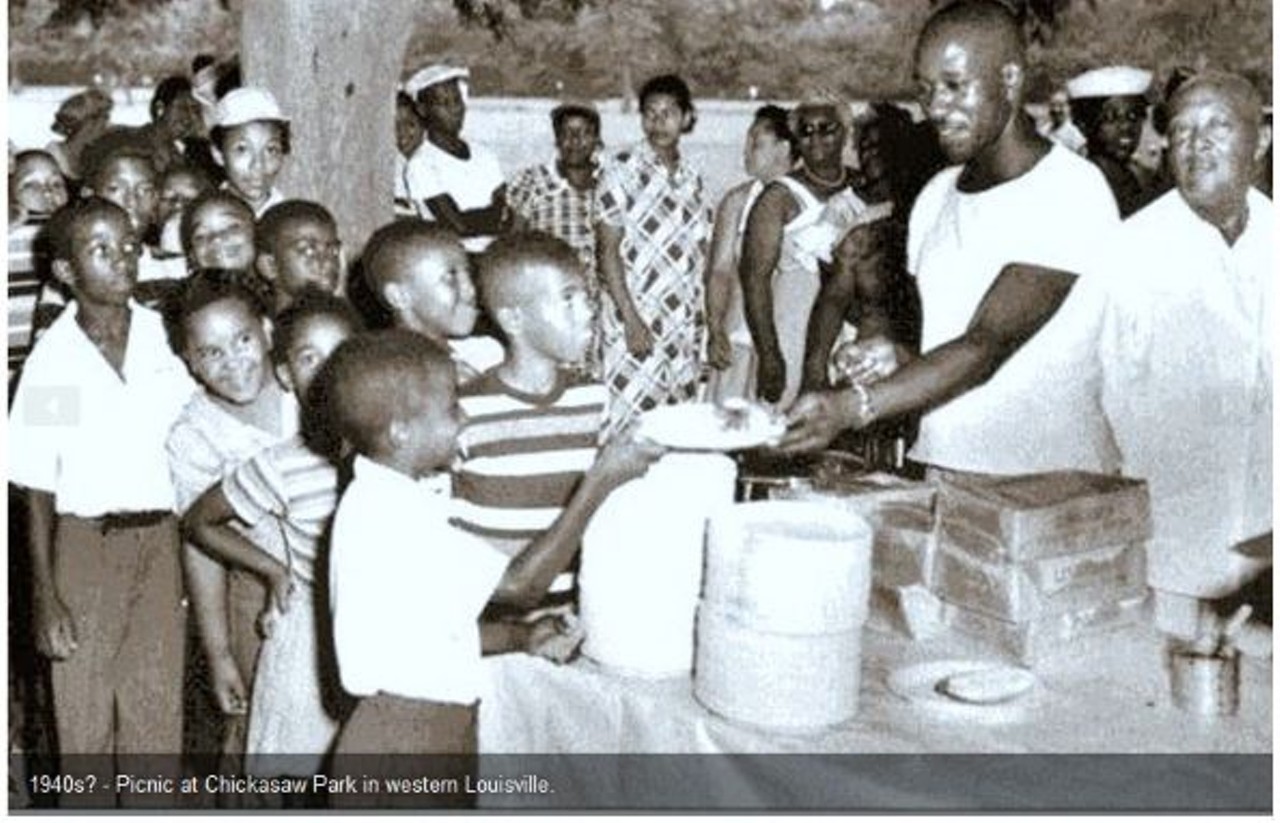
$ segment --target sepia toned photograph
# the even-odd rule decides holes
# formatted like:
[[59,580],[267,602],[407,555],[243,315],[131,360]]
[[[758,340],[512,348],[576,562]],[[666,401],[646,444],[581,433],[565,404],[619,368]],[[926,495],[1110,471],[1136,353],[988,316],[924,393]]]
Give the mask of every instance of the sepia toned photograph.
[[1273,5],[1265,0],[8,0],[8,623],[9,813],[329,815],[353,810],[445,813],[1268,814],[1272,813],[1272,407],[1276,217],[1272,206]]

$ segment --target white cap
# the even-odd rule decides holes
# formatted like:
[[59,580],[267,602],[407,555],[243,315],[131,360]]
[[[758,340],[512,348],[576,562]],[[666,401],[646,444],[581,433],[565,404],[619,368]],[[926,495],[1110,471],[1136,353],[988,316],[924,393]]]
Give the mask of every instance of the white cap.
[[229,92],[218,101],[214,109],[213,126],[228,127],[242,125],[250,122],[266,120],[288,123],[290,119],[284,115],[273,95],[265,89],[253,87],[240,87]]
[[452,66],[445,64],[434,64],[419,69],[403,83],[403,90],[412,97],[416,98],[419,92],[432,86],[451,80],[468,80],[470,71],[464,67]]
[[1070,99],[1091,98],[1102,98],[1120,96],[1142,96],[1146,94],[1152,83],[1152,72],[1129,66],[1110,66],[1089,71],[1079,75],[1066,83]]

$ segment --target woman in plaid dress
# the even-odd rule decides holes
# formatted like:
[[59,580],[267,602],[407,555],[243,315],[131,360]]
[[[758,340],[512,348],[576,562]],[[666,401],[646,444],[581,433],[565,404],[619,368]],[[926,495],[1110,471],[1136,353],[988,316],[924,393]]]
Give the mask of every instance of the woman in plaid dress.
[[679,152],[679,138],[692,129],[695,119],[688,86],[676,75],[663,75],[649,80],[641,90],[640,101],[645,141],[608,159],[603,166],[596,197],[597,260],[607,295],[603,321],[603,371],[609,397],[606,437],[627,426],[638,413],[663,404],[693,400],[700,372],[705,316],[702,278],[711,223],[701,176],[684,161]]

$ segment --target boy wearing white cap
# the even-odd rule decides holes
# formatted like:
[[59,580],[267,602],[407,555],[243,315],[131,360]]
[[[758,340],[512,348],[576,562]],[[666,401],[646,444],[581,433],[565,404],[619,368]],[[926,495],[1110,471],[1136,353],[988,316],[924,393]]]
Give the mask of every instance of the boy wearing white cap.
[[423,219],[439,223],[461,236],[468,252],[480,252],[503,229],[506,213],[503,173],[495,155],[484,147],[464,140],[461,135],[466,109],[464,84],[469,75],[468,69],[440,64],[422,68],[407,80],[403,89],[415,102],[426,127],[426,138],[408,161],[405,173],[406,188],[416,211]]
[[214,125],[210,133],[215,158],[225,171],[227,178],[224,188],[238,195],[252,208],[256,217],[260,217],[270,207],[284,201],[284,197],[275,187],[275,181],[290,150],[290,122],[270,92],[262,88],[242,87],[229,92],[218,101],[214,111]]
[[1103,173],[1115,196],[1122,218],[1134,213],[1153,198],[1130,164],[1139,146],[1148,109],[1147,93],[1152,81],[1151,71],[1125,66],[1110,66],[1089,71],[1075,77],[1067,85],[1073,113],[1087,139],[1087,155]]

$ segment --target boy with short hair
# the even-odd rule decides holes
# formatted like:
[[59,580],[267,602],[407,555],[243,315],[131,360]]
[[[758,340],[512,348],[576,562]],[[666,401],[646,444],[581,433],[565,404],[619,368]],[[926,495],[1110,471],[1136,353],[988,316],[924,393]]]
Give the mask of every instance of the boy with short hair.
[[[350,755],[447,754],[460,759],[449,764],[386,758],[379,767],[416,774],[442,767],[456,777],[455,766],[473,770],[478,743],[478,702],[482,683],[481,654],[528,648],[542,641],[549,624],[478,624],[480,614],[492,596],[521,600],[532,591],[501,553],[449,524],[453,513],[448,470],[456,455],[461,416],[456,397],[455,370],[447,351],[423,336],[401,329],[354,337],[338,347],[322,371],[334,429],[355,452],[352,481],[342,496],[333,522],[329,576],[335,652],[342,686],[360,699],[335,742],[335,770],[365,773],[368,761],[345,760]],[[384,797],[346,798],[353,803],[387,802]],[[467,797],[435,797],[453,806]]]
[[182,745],[182,673],[185,631],[177,521],[165,447],[166,434],[196,387],[182,363],[170,350],[160,316],[133,301],[139,244],[126,211],[101,198],[91,197],[56,212],[50,224],[54,275],[68,287],[74,299],[34,347],[18,388],[10,418],[9,480],[26,489],[30,503],[36,646],[51,659],[55,718],[62,753],[106,754],[179,753]]
[[480,258],[480,283],[483,301],[507,340],[505,360],[462,387],[460,401],[466,419],[461,436],[465,457],[454,476],[454,492],[459,501],[458,527],[482,538],[509,557],[525,552],[541,559],[538,582],[553,593],[541,605],[571,602],[573,578],[565,571],[575,558],[587,521],[612,489],[641,474],[662,450],[621,436],[598,451],[608,398],[606,388],[579,369],[592,342],[592,312],[578,258],[568,243],[543,233],[528,232],[500,237]]
[[341,247],[334,218],[325,207],[315,202],[303,200],[288,200],[271,207],[258,220],[255,232],[257,251],[256,270],[270,284],[274,302],[274,310],[277,314],[289,307],[303,291],[311,288],[333,295],[338,293],[341,282],[342,268]]
[[449,351],[462,383],[497,364],[503,357],[502,346],[491,337],[473,336],[479,312],[466,253],[457,235],[446,229],[415,219],[403,219],[381,227],[370,237],[363,256],[364,274],[371,291],[391,312],[395,326],[419,333]]

